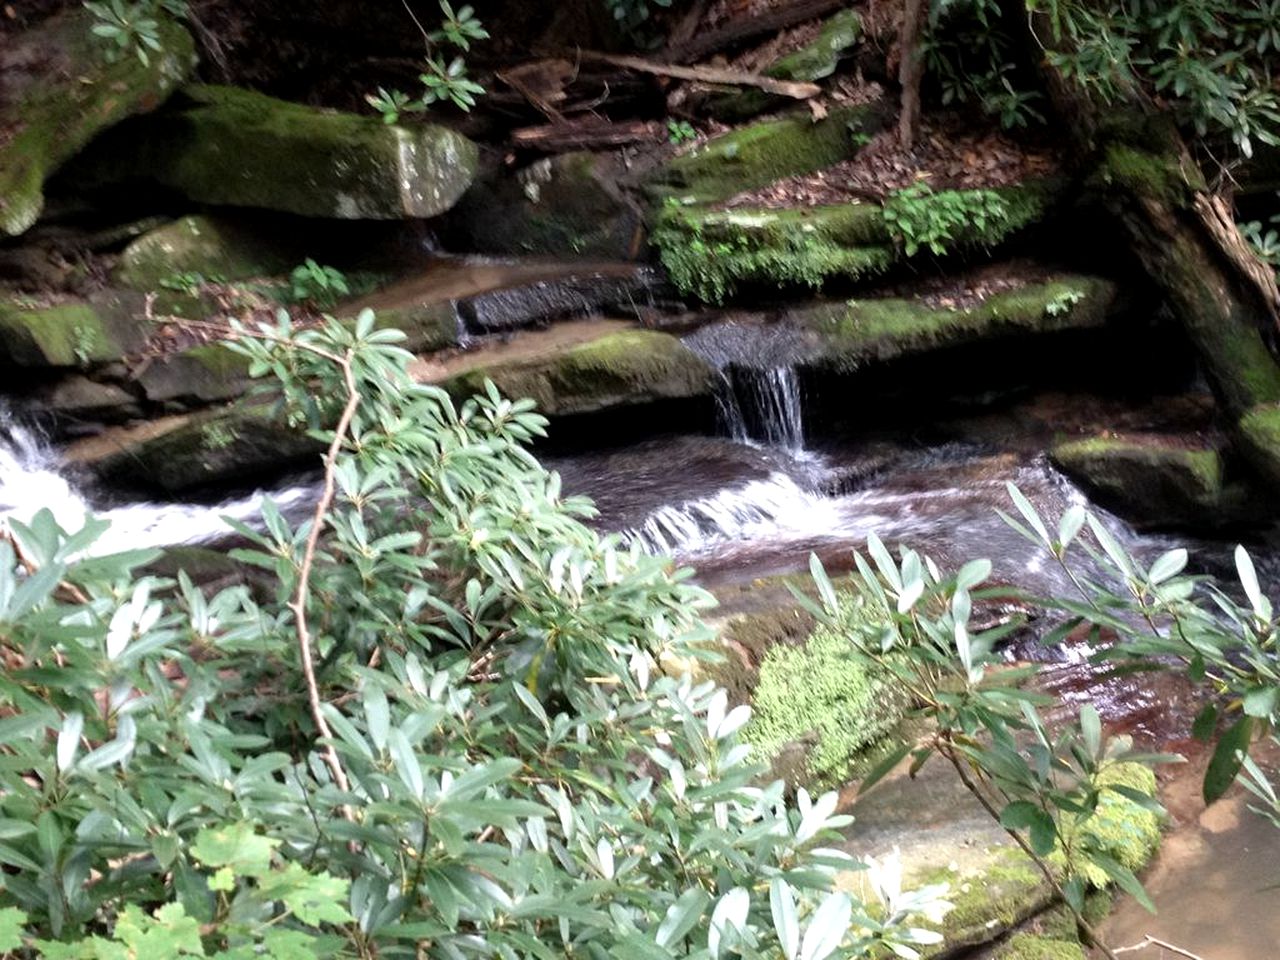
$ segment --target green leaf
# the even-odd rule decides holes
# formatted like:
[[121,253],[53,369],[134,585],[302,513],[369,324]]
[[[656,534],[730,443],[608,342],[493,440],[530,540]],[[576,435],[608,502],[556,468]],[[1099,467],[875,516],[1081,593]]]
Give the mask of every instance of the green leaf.
[[694,887],[684,892],[668,909],[655,934],[655,940],[659,946],[673,946],[679,944],[700,919],[712,899],[700,888]]
[[1193,722],[1191,731],[1194,738],[1203,742],[1208,742],[1212,737],[1216,729],[1219,713],[1217,706],[1210,702],[1198,713]]
[[1220,739],[1214,751],[1204,777],[1202,791],[1206,804],[1212,804],[1222,797],[1236,779],[1248,749],[1252,733],[1253,718],[1243,715]]
[[1145,889],[1131,870],[1110,857],[1089,849],[1086,853],[1088,860],[1100,868],[1120,889],[1129,894],[1148,911],[1154,914],[1156,909]]
[[1101,755],[1101,745],[1102,741],[1100,716],[1095,706],[1087,703],[1081,708],[1080,715],[1081,730],[1086,749],[1091,757],[1098,759]]
[[230,867],[238,876],[251,877],[260,877],[268,872],[274,849],[279,845],[280,841],[258,835],[251,823],[238,822],[221,827],[201,829],[190,849],[191,855],[206,867]]
[[858,791],[859,795],[869,790],[895,768],[913,750],[913,745],[908,742],[894,749],[869,771],[859,785]]
[[27,921],[27,915],[22,911],[13,907],[0,908],[0,952],[16,951],[23,946],[23,934]]
[[1148,574],[1148,581],[1155,586],[1182,572],[1188,562],[1188,551],[1184,548],[1175,548],[1161,555],[1153,564]]
[[1275,685],[1268,685],[1253,688],[1245,693],[1243,700],[1243,709],[1245,714],[1251,717],[1262,719],[1268,719],[1274,715],[1280,695],[1280,688]]

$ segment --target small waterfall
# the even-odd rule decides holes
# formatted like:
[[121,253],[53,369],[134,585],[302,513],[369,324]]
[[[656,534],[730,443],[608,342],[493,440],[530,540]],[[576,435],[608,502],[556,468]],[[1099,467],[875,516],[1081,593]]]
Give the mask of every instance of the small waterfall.
[[804,450],[803,406],[796,364],[802,352],[793,332],[777,325],[763,326],[729,321],[702,328],[684,339],[685,344],[721,374],[717,400],[723,428],[732,439],[741,442],[757,442],[798,453]]
[[774,473],[765,479],[722,490],[710,496],[658,508],[648,515],[640,525],[620,532],[625,543],[639,545],[644,551],[655,554],[688,554],[728,541],[766,536],[778,528],[817,529],[829,528],[832,513],[830,501],[804,490],[786,474]]
[[42,509],[48,509],[62,528],[72,533],[81,529],[90,515],[110,521],[111,526],[91,548],[92,554],[99,555],[140,548],[195,544],[225,538],[231,532],[223,517],[229,517],[253,526],[259,522],[263,500],[269,497],[287,514],[306,508],[318,496],[319,484],[314,482],[295,484],[276,491],[256,491],[250,495],[214,504],[137,502],[97,510],[86,496],[62,472],[57,453],[38,432],[17,420],[9,410],[0,405],[0,527],[10,520],[26,523]]

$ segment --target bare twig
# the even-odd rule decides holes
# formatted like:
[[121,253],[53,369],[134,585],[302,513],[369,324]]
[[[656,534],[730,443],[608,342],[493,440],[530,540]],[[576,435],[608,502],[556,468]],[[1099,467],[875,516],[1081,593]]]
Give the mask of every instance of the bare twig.
[[1151,946],[1157,946],[1163,949],[1171,951],[1190,960],[1206,960],[1206,958],[1186,950],[1168,942],[1146,934],[1143,941],[1128,946],[1116,948],[1112,952],[1117,955],[1141,950]]
[[770,93],[802,100],[817,96],[822,88],[813,83],[780,80],[776,78],[724,68],[701,66],[681,66],[662,63],[634,56],[616,55],[592,51],[580,51],[578,55],[582,61],[608,64],[629,70],[688,80],[702,81],[708,83],[755,87]]
[[[350,790],[348,777],[332,743],[333,733],[324,715],[323,705],[316,678],[312,640],[308,624],[306,609],[311,575],[320,535],[336,493],[336,465],[360,400],[360,394],[355,380],[350,353],[340,357],[327,352],[315,351],[330,358],[336,358],[342,371],[347,398],[326,455],[322,492],[315,508],[300,567],[298,585],[293,599],[288,605],[294,614],[299,652],[311,713],[319,735],[327,741],[321,755],[333,775],[335,782],[344,793]],[[348,806],[343,807],[347,819],[354,819],[354,814]]]

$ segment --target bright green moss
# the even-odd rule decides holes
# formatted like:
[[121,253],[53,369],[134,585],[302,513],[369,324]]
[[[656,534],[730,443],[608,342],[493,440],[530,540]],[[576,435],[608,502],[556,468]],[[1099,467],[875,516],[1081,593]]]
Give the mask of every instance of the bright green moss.
[[1260,405],[1251,409],[1239,420],[1236,432],[1241,450],[1255,469],[1274,487],[1280,487],[1280,405]]
[[1101,327],[1115,299],[1115,287],[1106,280],[1077,276],[1066,276],[1044,283],[1033,284],[991,296],[973,306],[961,309],[937,308],[913,299],[886,298],[850,301],[843,305],[825,305],[792,313],[794,319],[823,336],[822,362],[839,369],[851,369],[869,360],[886,360],[898,356],[982,339]]
[[1086,960],[1086,953],[1077,941],[1056,939],[1025,933],[1019,933],[1014,935],[994,953],[993,960]]
[[491,379],[503,394],[511,398],[532,398],[543,413],[554,416],[589,412],[661,399],[679,399],[711,395],[715,376],[707,364],[671,335],[651,330],[629,330],[605,336],[549,355],[474,369],[450,379],[444,386],[457,397],[469,396],[482,390],[486,379]]
[[[1113,790],[1103,789],[1095,813],[1080,827],[1080,832],[1102,853],[1135,872],[1144,868],[1158,848],[1162,836],[1159,815]],[[1157,789],[1155,775],[1148,767],[1137,763],[1121,763],[1106,768],[1098,780],[1102,786],[1120,786],[1154,796]],[[1103,871],[1089,864],[1084,864],[1081,871],[1093,886],[1102,888],[1108,885],[1109,879]]]
[[942,926],[944,941],[940,948],[947,951],[991,941],[1046,908],[1052,902],[1053,892],[1043,875],[1023,853],[1011,847],[1000,849],[991,862],[977,873],[961,875],[949,868],[940,868],[918,879],[917,884],[947,883],[951,889],[947,898],[954,908],[945,916]]
[[777,757],[790,743],[805,742],[808,748],[803,767],[804,786],[823,789],[843,783],[857,756],[888,734],[901,719],[907,703],[886,676],[878,675],[853,657],[848,632],[875,619],[873,607],[857,598],[848,600],[840,627],[819,625],[801,646],[776,645],[765,653],[752,699],[753,715],[743,735],[765,757]]
[[1113,143],[1106,148],[1103,161],[1094,175],[1093,182],[1106,188],[1128,191],[1140,197],[1147,197],[1175,208],[1185,204],[1191,189],[1186,180],[1186,173],[1177,162],[1176,154],[1158,154],[1124,143]]
[[76,367],[121,359],[145,340],[148,332],[145,319],[141,314],[141,297],[105,294],[92,300],[41,307],[29,306],[17,300],[0,301],[0,358],[14,365],[37,367]]
[[888,111],[880,104],[833,109],[827,118],[816,122],[807,111],[779,119],[763,121],[724,134],[690,152],[674,158],[653,176],[645,189],[656,199],[673,197],[700,202],[722,201],[744,191],[761,187],[788,176],[803,174],[826,168],[854,154],[853,132],[872,133],[883,126]]

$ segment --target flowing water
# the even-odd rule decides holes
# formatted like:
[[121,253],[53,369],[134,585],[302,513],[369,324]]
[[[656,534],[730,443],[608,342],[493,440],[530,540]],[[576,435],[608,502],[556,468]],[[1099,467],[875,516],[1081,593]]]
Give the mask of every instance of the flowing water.
[[318,496],[318,485],[313,482],[290,483],[272,491],[259,491],[211,504],[135,502],[112,505],[107,501],[95,502],[61,465],[57,452],[35,428],[17,418],[9,409],[0,405],[0,527],[8,520],[28,523],[39,510],[47,509],[62,528],[72,533],[82,528],[90,515],[109,521],[111,525],[89,552],[99,555],[139,548],[205,543],[227,538],[230,533],[225,517],[253,525],[259,523],[263,500],[269,495],[285,512],[302,510]]

